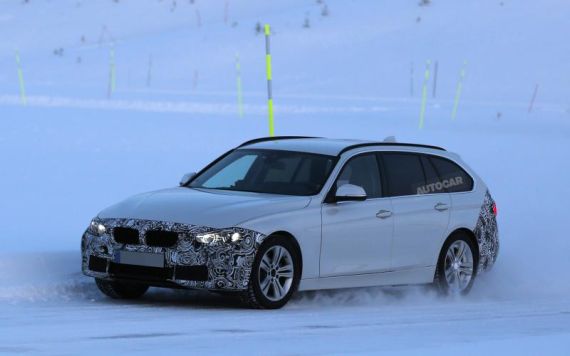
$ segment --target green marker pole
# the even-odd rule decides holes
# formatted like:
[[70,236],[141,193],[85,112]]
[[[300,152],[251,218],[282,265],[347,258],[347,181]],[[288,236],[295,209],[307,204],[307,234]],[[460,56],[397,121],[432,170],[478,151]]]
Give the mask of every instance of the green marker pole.
[[462,69],[461,69],[455,95],[454,104],[452,111],[452,115],[451,116],[452,120],[455,120],[456,118],[458,107],[462,91],[463,83],[464,77],[465,79],[466,71],[467,61],[464,61]]
[[428,88],[428,84],[430,75],[430,64],[431,64],[430,60],[427,60],[426,65],[423,84],[422,93],[422,98],[420,114],[419,123],[419,129],[422,129],[424,126],[425,113],[427,101]]
[[115,57],[114,46],[110,48],[109,59],[109,72],[108,93],[108,98],[111,98],[112,95],[115,90],[116,85],[115,81],[116,81],[115,75],[116,77],[115,70]]
[[270,33],[271,33],[269,24],[265,24],[265,29],[266,51],[266,65],[267,79],[268,101],[269,128],[269,135],[274,137],[274,115],[273,110],[272,87],[272,76],[271,65],[270,42]]
[[436,96],[437,83],[438,75],[438,61],[435,61],[434,66],[433,86],[432,96],[435,100]]
[[19,84],[20,94],[21,103],[25,105],[27,104],[27,98],[25,89],[25,85],[24,81],[23,72],[21,67],[21,63],[19,53],[17,50],[15,56],[17,67],[17,72]]
[[237,83],[237,92],[238,108],[238,112],[240,117],[243,117],[243,109],[242,90],[241,71],[241,67],[239,57],[239,53],[236,53],[236,63]]

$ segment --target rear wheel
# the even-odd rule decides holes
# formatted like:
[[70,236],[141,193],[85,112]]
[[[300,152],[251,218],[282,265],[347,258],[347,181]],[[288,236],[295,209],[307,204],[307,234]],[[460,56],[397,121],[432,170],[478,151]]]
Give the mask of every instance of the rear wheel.
[[141,297],[147,291],[149,287],[148,285],[129,282],[119,281],[108,281],[96,278],[95,280],[97,286],[101,292],[110,297],[116,299],[136,299]]
[[468,294],[472,287],[477,273],[478,257],[476,254],[477,249],[472,239],[464,233],[456,233],[448,238],[441,251],[436,270],[436,277],[435,284],[442,293],[446,295],[464,295]]
[[300,257],[293,243],[287,238],[279,236],[266,241],[260,248],[254,261],[248,289],[242,297],[250,307],[262,309],[275,309],[280,308],[285,305],[296,290],[298,286],[300,278]]

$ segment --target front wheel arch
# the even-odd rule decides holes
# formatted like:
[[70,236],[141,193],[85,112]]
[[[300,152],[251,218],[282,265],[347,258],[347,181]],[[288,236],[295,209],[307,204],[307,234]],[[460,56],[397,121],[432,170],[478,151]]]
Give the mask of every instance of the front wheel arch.
[[[251,308],[260,309],[278,309],[285,305],[297,290],[301,277],[302,265],[299,246],[294,238],[281,233],[272,233],[264,239],[259,246],[254,259],[247,289],[240,294],[242,301]],[[266,292],[262,291],[261,282],[259,278],[261,269],[261,260],[264,255],[276,247],[287,250],[286,255],[282,254],[278,257],[278,261],[289,260],[292,270],[292,277],[288,291],[279,299],[272,299]],[[271,278],[274,284],[276,278],[280,279],[279,275],[274,274],[277,269],[273,263],[271,275],[267,274],[264,280]],[[288,283],[287,281],[277,282],[279,283]],[[274,253],[272,258],[276,258]],[[288,276],[281,277],[287,279]],[[282,284],[281,289],[285,286]]]
[[292,243],[294,246],[299,257],[300,270],[300,274],[302,277],[303,269],[303,257],[301,249],[299,244],[297,240],[294,236],[294,235],[286,231],[281,230],[272,233],[267,236],[264,240],[264,242],[270,239],[271,238],[281,237],[285,237],[289,239]]

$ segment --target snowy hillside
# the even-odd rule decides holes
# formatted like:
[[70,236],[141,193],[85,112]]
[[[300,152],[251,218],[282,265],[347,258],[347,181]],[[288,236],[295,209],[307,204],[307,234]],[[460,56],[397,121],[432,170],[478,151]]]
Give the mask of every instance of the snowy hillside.
[[[194,344],[197,351],[225,352],[218,340],[225,337],[260,354],[274,353],[251,339],[279,345],[276,353],[374,352],[439,353],[509,350],[566,354],[570,351],[570,294],[566,205],[570,192],[567,182],[570,141],[570,46],[568,42],[570,3],[561,0],[521,1],[432,0],[429,6],[419,6],[417,0],[393,1],[290,0],[286,1],[162,0],[33,0],[0,2],[0,144],[0,223],[3,228],[0,252],[0,352],[76,353],[84,348],[152,352],[159,346],[170,352]],[[464,300],[440,300],[418,288],[374,289],[302,294],[288,308],[271,314],[239,310],[233,302],[220,297],[154,290],[143,302],[125,306],[103,299],[89,280],[79,274],[79,238],[92,217],[103,208],[131,194],[176,185],[182,174],[197,170],[223,152],[247,139],[267,135],[264,37],[256,32],[256,24],[271,23],[276,133],[375,139],[395,134],[399,141],[437,144],[461,155],[486,181],[498,203],[501,250],[495,269],[477,281],[472,295]],[[430,60],[425,128],[418,129],[426,60]],[[238,116],[236,84],[236,52],[240,61],[245,116]],[[451,118],[461,69],[466,69],[455,121]],[[17,68],[21,68],[26,104],[22,102]],[[115,90],[109,93],[110,67],[114,67]],[[118,314],[115,326],[99,327]],[[287,337],[269,328],[277,322]],[[66,327],[66,336],[49,332]],[[537,96],[529,111],[534,90]]]
[[[104,98],[106,94],[109,52],[114,43],[117,71],[117,96],[121,97],[140,96],[156,98],[155,90],[165,94],[177,94],[184,99],[209,94],[233,104],[235,89],[234,55],[239,52],[242,64],[244,87],[249,104],[263,104],[264,42],[262,36],[255,34],[256,23],[271,23],[274,32],[273,51],[276,96],[310,99],[324,95],[355,99],[408,98],[410,94],[410,66],[414,66],[415,98],[419,97],[426,59],[439,62],[438,98],[442,101],[452,101],[459,71],[464,61],[468,61],[465,100],[494,104],[493,110],[506,110],[508,104],[519,103],[526,107],[536,83],[541,85],[540,101],[567,109],[566,97],[561,90],[568,82],[569,61],[567,48],[560,36],[568,30],[565,1],[434,1],[428,6],[419,6],[415,0],[403,1],[396,4],[385,1],[294,0],[283,2],[213,0],[209,1],[108,0],[94,1],[62,0],[57,2],[36,0],[24,5],[20,2],[4,2],[0,22],[3,35],[11,40],[1,43],[0,84],[4,94],[16,94],[14,51],[20,50],[29,95],[66,95],[83,93],[91,98]],[[149,57],[152,57],[151,85],[146,87]],[[322,15],[326,5],[327,15]],[[304,28],[305,20],[310,27]]]

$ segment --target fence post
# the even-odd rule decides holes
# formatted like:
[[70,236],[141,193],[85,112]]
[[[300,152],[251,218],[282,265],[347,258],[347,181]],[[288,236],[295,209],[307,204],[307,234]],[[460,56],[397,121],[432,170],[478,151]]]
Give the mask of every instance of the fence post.
[[539,84],[536,84],[533,94],[533,95],[530,102],[528,110],[528,113],[531,113],[533,109],[534,104],[537,94],[539,88]]
[[412,61],[410,64],[410,96],[413,97],[414,95],[414,64]]
[[243,107],[242,90],[241,71],[241,67],[239,57],[239,53],[236,53],[235,60],[236,58],[236,65],[237,83],[237,91],[238,109],[238,113],[240,117],[243,117]]
[[148,66],[146,82],[146,86],[149,87],[151,86],[152,65],[152,55],[149,55]]
[[112,45],[110,50],[109,57],[109,67],[108,94],[108,98],[111,98],[112,95],[115,90],[116,83],[115,82],[116,80],[115,75],[116,77],[115,70],[115,56],[114,45]]

